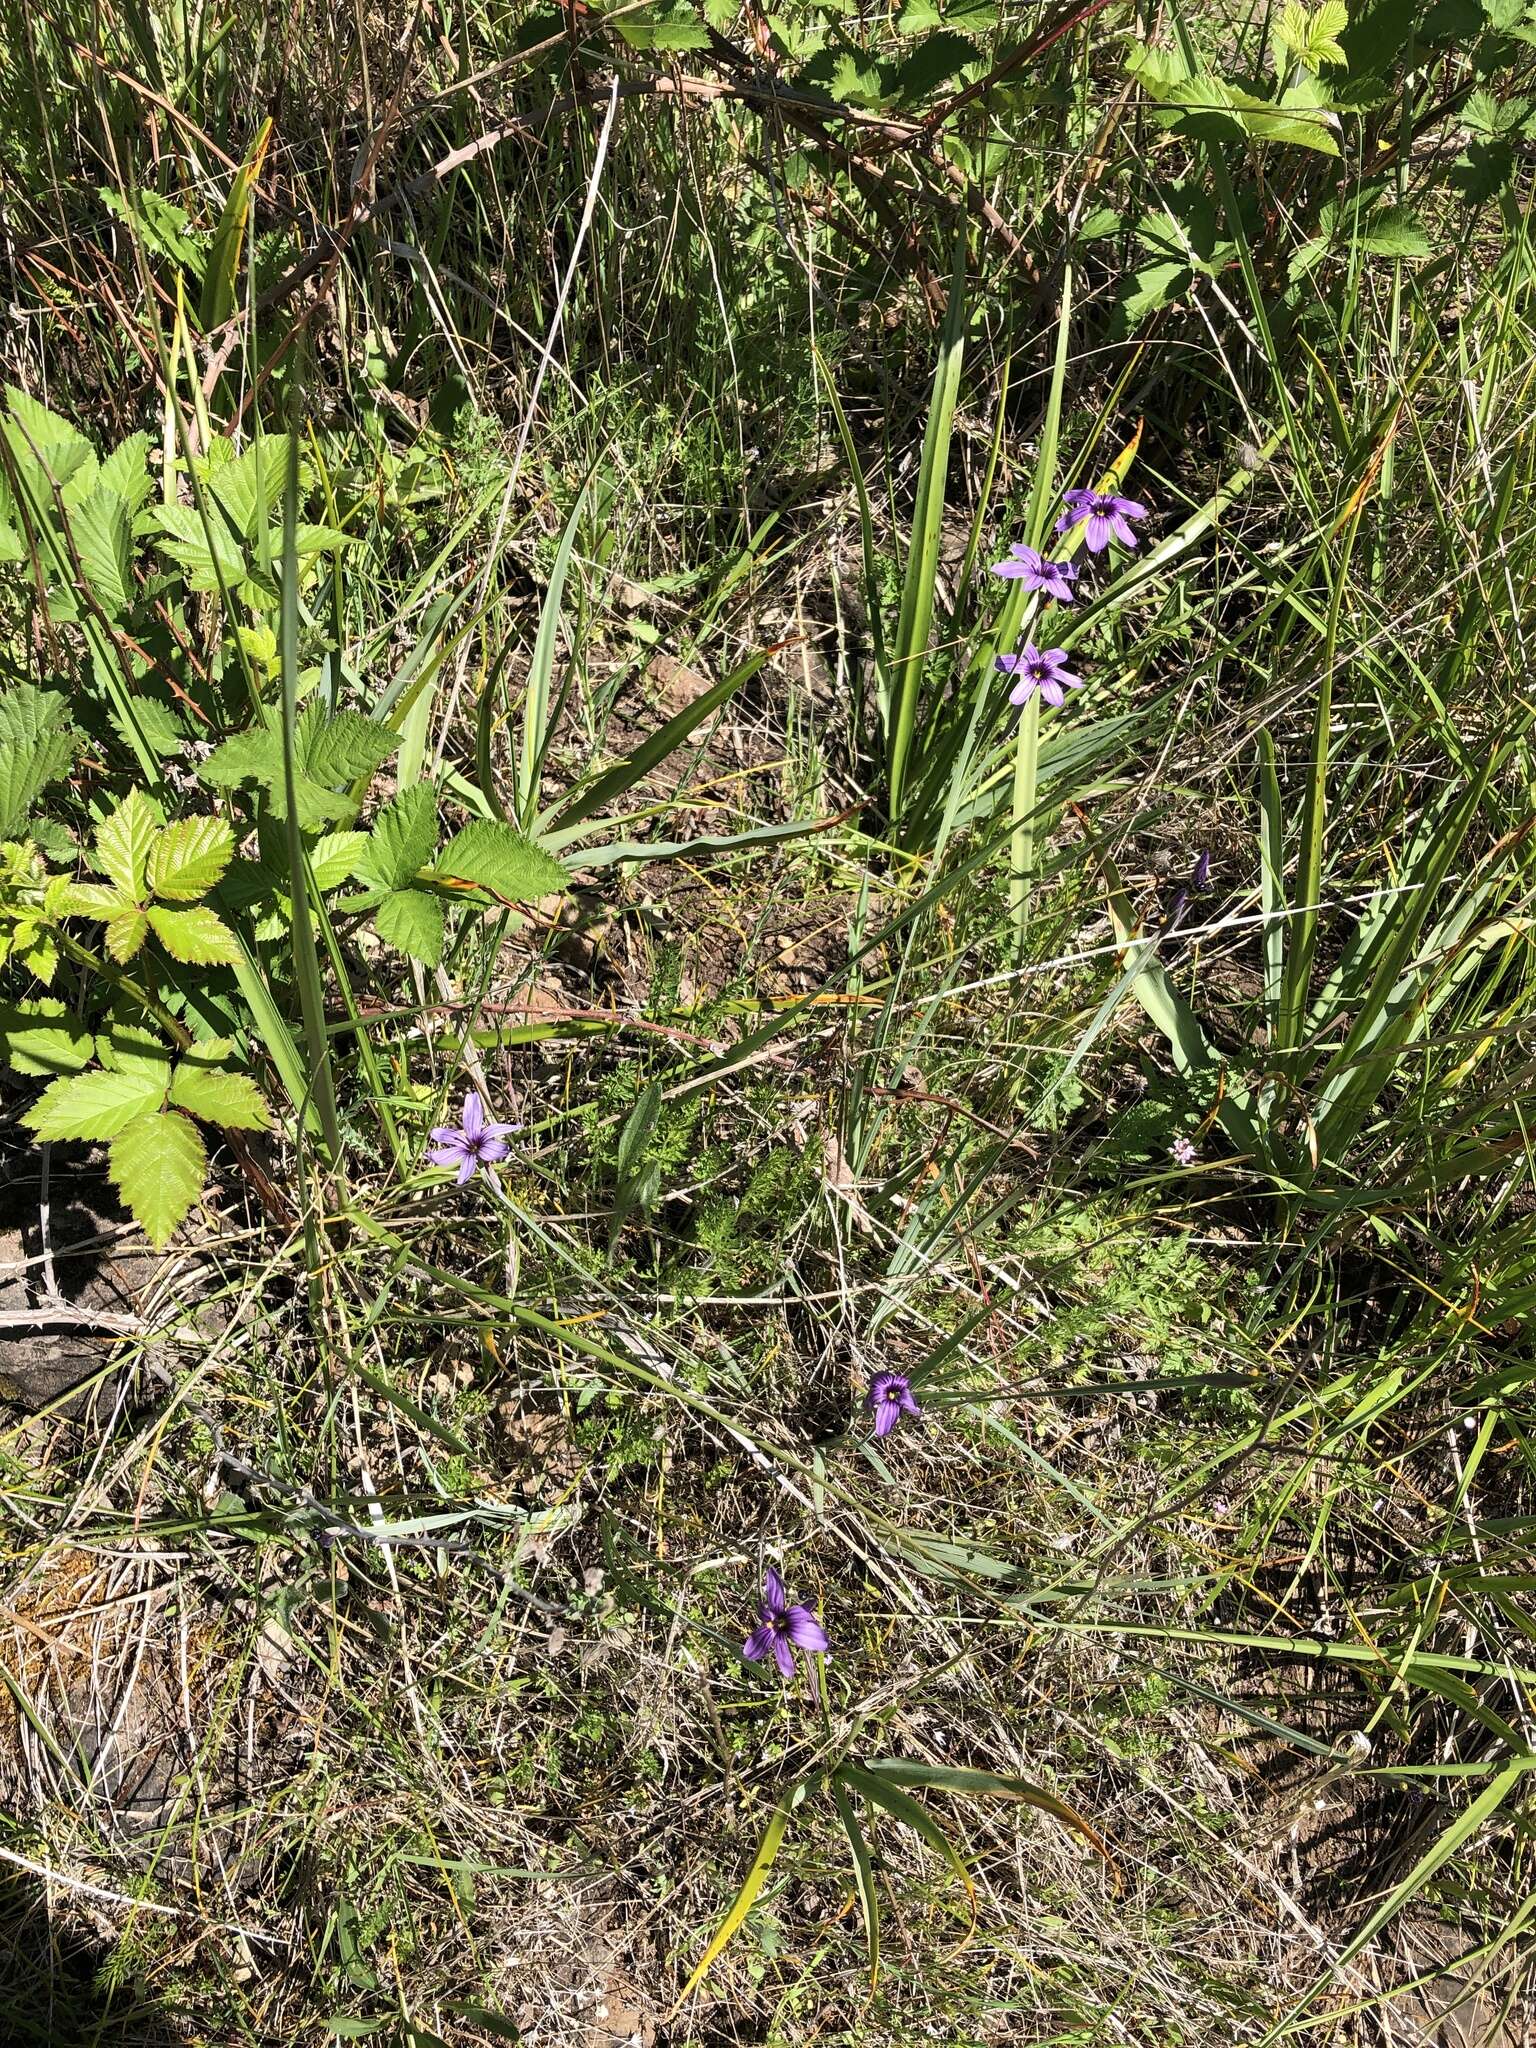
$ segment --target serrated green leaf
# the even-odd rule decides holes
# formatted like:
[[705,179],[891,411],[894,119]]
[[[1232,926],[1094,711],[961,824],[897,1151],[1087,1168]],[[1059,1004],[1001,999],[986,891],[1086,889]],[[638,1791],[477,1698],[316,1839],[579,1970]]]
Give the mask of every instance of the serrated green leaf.
[[114,707],[108,714],[112,725],[126,747],[133,748],[137,736],[156,757],[164,758],[181,753],[187,744],[187,733],[181,718],[171,706],[156,697],[136,696],[132,705],[132,723]]
[[301,764],[306,776],[321,785],[355,781],[374,772],[400,745],[399,735],[357,713],[343,711],[311,725],[312,714],[307,711],[301,725]]
[[106,925],[103,937],[107,951],[121,964],[125,964],[135,956],[141,948],[147,935],[148,925],[145,913],[134,906],[112,916]]
[[0,744],[0,838],[11,839],[19,835],[38,796],[46,786],[68,772],[78,751],[79,739],[72,731],[53,731],[26,746],[13,743]]
[[145,876],[152,895],[167,901],[188,902],[202,897],[218,884],[234,852],[234,836],[229,824],[215,816],[181,819],[159,833],[150,847]]
[[889,98],[889,104],[903,107],[919,105],[981,60],[981,53],[970,38],[946,29],[924,38],[898,66]]
[[310,850],[311,867],[317,886],[323,891],[334,889],[352,879],[358,872],[359,861],[368,843],[368,834],[356,830],[328,833],[319,838]]
[[126,437],[100,464],[96,488],[109,488],[124,500],[130,515],[140,510],[151,494],[153,482],[148,470],[149,436],[140,430]]
[[709,47],[710,39],[706,23],[700,20],[686,4],[667,4],[643,14],[616,13],[613,25],[623,40],[635,49],[671,51]]
[[[203,483],[235,529],[253,547],[280,497],[289,457],[289,436],[263,434],[236,455],[229,441],[214,442],[201,474]],[[306,472],[301,453],[301,489],[306,488]]]
[[422,782],[404,791],[378,812],[357,870],[360,880],[386,890],[398,889],[410,882],[429,861],[435,848],[437,832],[436,793],[431,782]]
[[240,592],[251,578],[247,558],[238,540],[224,528],[215,508],[210,508],[211,520],[207,528],[196,506],[173,503],[156,506],[151,517],[164,536],[157,545],[179,566],[192,590],[213,593],[224,587]]
[[164,822],[155,806],[141,790],[136,789],[98,826],[95,837],[97,865],[129,903],[140,903],[145,897],[145,872],[149,851]]
[[132,511],[126,499],[113,486],[100,479],[69,518],[70,534],[82,571],[94,597],[109,620],[117,622],[128,609],[135,590],[132,568]]
[[70,1015],[61,1001],[45,998],[34,1002],[0,1005],[0,1054],[14,1073],[29,1076],[67,1075],[81,1071],[90,1061],[93,1049],[92,1034]]
[[41,1141],[102,1140],[113,1137],[145,1112],[157,1109],[164,1098],[165,1080],[145,1071],[112,1072],[96,1069],[55,1080],[21,1120]]
[[1406,259],[1421,259],[1431,256],[1431,245],[1416,216],[1405,206],[1391,206],[1373,214],[1360,227],[1357,246],[1370,253]]
[[30,684],[20,684],[0,694],[0,839],[17,838],[39,793],[70,770],[82,741],[69,722],[67,701],[59,693],[42,691]]
[[879,63],[862,52],[845,48],[837,54],[826,85],[833,98],[845,104],[861,107],[877,107],[884,104],[883,77]]
[[197,278],[201,277],[205,251],[189,232],[189,217],[185,210],[149,188],[140,188],[133,194],[133,203],[122,193],[109,186],[98,187],[98,196],[111,212],[137,229],[149,250],[189,270]]
[[1121,279],[1115,296],[1114,326],[1116,334],[1129,334],[1149,315],[1182,297],[1193,283],[1194,274],[1189,265],[1177,259],[1146,264]]
[[540,846],[501,822],[476,820],[456,835],[433,863],[437,874],[472,882],[511,902],[531,902],[566,889],[569,880],[562,865]]
[[6,439],[19,462],[35,474],[40,461],[43,471],[40,494],[44,504],[52,503],[51,483],[64,490],[78,477],[84,489],[94,483],[99,467],[94,449],[88,439],[68,421],[58,416],[17,386],[7,386],[6,393],[9,417],[2,424]]
[[380,937],[407,955],[429,966],[436,966],[441,959],[444,937],[444,912],[441,900],[426,890],[409,888],[396,891],[385,898],[376,911],[375,921]]
[[204,1185],[207,1169],[207,1152],[193,1122],[173,1109],[142,1115],[126,1125],[112,1141],[109,1152],[111,1179],[155,1248],[163,1249],[192,1207]]
[[140,1016],[112,1016],[104,1030],[98,1032],[95,1043],[97,1054],[103,1067],[112,1072],[139,1073],[156,1077],[162,1094],[168,1083],[170,1070],[170,1052],[158,1034]]
[[49,905],[55,914],[81,916],[105,921],[134,908],[111,884],[81,883],[62,880],[57,887],[50,890]]
[[21,683],[0,693],[0,742],[23,747],[33,745],[49,732],[69,729],[68,702],[61,693],[40,690],[30,683]]
[[172,911],[153,904],[147,913],[149,926],[166,950],[174,959],[189,964],[237,964],[245,957],[237,940],[214,911],[206,906]]
[[229,1128],[252,1130],[270,1128],[270,1115],[260,1091],[250,1077],[188,1057],[178,1064],[170,1080],[169,1103],[209,1123]]
[[252,780],[270,786],[282,773],[280,743],[275,735],[263,728],[236,735],[221,743],[200,766],[197,772],[201,780],[215,788],[232,789]]
[[1276,105],[1230,85],[1212,73],[1202,73],[1182,79],[1169,75],[1170,67],[1161,53],[1137,47],[1128,61],[1128,68],[1154,99],[1170,110],[1166,119],[1182,132],[1215,142],[1240,136],[1267,143],[1281,142],[1307,147],[1334,157],[1339,148],[1331,129],[1335,118],[1322,108],[1314,110],[1291,99],[1288,104]]

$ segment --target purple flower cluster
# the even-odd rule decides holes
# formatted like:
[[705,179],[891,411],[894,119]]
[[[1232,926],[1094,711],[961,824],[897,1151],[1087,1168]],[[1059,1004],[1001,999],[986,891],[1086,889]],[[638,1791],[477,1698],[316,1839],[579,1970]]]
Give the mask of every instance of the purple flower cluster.
[[[830,1648],[828,1635],[810,1606],[790,1602],[783,1578],[770,1566],[764,1577],[758,1624],[742,1646],[742,1655],[751,1662],[771,1655],[779,1674],[787,1680],[795,1673],[795,1651],[822,1654]],[[466,1093],[460,1125],[433,1127],[428,1157],[434,1165],[453,1170],[458,1184],[466,1184],[478,1169],[494,1175],[494,1166],[509,1155],[506,1139],[522,1126],[490,1120],[480,1094],[472,1088]],[[866,1400],[874,1415],[876,1438],[889,1437],[901,1416],[920,1417],[921,1412],[906,1374],[886,1371],[874,1374]]]
[[[1130,522],[1148,517],[1147,506],[1112,492],[1074,489],[1064,493],[1065,510],[1055,524],[1058,535],[1083,525],[1085,546],[1092,555],[1104,551],[1112,538],[1131,549],[1138,543]],[[1036,692],[1049,706],[1060,707],[1067,689],[1082,687],[1082,679],[1066,670],[1067,652],[1060,647],[1039,649],[1031,641],[1018,653],[999,654],[994,663],[999,672],[1014,677],[1009,702],[1022,707]],[[1056,603],[1072,604],[1079,572],[1071,562],[1051,560],[1026,543],[1013,543],[1005,560],[993,565],[992,573],[1006,580],[1021,582],[1026,590]]]

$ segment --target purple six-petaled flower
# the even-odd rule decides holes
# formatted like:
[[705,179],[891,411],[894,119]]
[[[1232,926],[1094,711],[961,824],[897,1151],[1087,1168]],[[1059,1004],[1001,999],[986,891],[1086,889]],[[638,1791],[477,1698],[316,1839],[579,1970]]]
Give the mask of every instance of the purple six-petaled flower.
[[1064,702],[1065,689],[1082,687],[1082,679],[1066,670],[1067,652],[1059,648],[1040,650],[1028,642],[1020,653],[997,655],[995,665],[1000,672],[1014,676],[1016,680],[1009,696],[1010,704],[1023,706],[1037,690],[1046,703],[1058,707]]
[[456,1179],[459,1186],[468,1181],[478,1167],[490,1171],[493,1163],[505,1159],[509,1152],[504,1138],[521,1127],[512,1123],[499,1123],[488,1120],[479,1092],[472,1090],[466,1094],[461,1125],[457,1127],[434,1127],[431,1132],[432,1148],[428,1155],[432,1163],[441,1167],[456,1169]]
[[992,573],[1004,579],[1021,581],[1029,592],[1041,592],[1060,603],[1072,603],[1074,595],[1073,588],[1079,572],[1074,564],[1049,560],[1038,550],[1024,543],[1013,543],[1007,560],[993,565]]
[[1067,509],[1056,522],[1056,531],[1063,534],[1085,521],[1085,544],[1091,553],[1103,552],[1112,537],[1129,549],[1137,546],[1137,538],[1128,522],[1148,517],[1148,509],[1143,503],[1113,493],[1074,488],[1063,493]]
[[873,1377],[867,1398],[875,1417],[875,1436],[882,1439],[891,1433],[902,1413],[917,1418],[922,1412],[911,1391],[908,1378],[902,1374],[882,1371]]
[[819,1653],[829,1650],[829,1639],[811,1609],[803,1604],[790,1604],[784,1583],[777,1571],[770,1567],[765,1572],[759,1625],[745,1641],[742,1654],[748,1661],[757,1661],[771,1652],[780,1675],[786,1679],[793,1676],[795,1665],[793,1648]]

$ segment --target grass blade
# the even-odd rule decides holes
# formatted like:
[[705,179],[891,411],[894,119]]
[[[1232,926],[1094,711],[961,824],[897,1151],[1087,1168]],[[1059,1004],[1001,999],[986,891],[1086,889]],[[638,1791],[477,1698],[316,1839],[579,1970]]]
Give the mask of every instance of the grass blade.
[[888,800],[891,819],[900,818],[931,629],[952,428],[963,359],[965,310],[964,235],[958,240],[949,301],[925,433],[891,669],[895,700],[894,726],[888,735]]
[[699,1987],[744,1922],[776,1859],[793,1810],[795,1795],[805,1781],[797,1781],[780,1798],[769,1821],[756,1853],[740,1888],[700,1960],[688,1979],[669,2016],[675,2015]]

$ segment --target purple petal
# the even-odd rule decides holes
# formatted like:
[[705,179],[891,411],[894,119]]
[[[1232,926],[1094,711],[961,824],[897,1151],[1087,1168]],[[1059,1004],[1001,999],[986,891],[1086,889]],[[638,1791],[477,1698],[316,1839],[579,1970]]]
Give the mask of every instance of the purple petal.
[[747,1661],[758,1661],[766,1655],[774,1643],[774,1631],[771,1624],[763,1624],[754,1630],[743,1645],[742,1654]]
[[435,1127],[431,1132],[432,1148],[428,1155],[432,1162],[440,1166],[456,1166],[469,1150],[461,1131],[443,1127]]
[[484,1129],[486,1120],[483,1102],[477,1091],[472,1090],[466,1094],[463,1113],[463,1130],[467,1139],[472,1143],[480,1136]]
[[782,1614],[788,1605],[785,1585],[777,1571],[771,1566],[765,1570],[763,1586],[765,1616]]
[[1055,533],[1064,534],[1071,530],[1079,522],[1081,514],[1069,511],[1061,514],[1055,524]]
[[1027,703],[1035,688],[1033,680],[1026,676],[1019,681],[1009,693],[1009,703],[1020,708]]
[[793,1676],[795,1667],[793,1653],[787,1638],[774,1633],[772,1641],[773,1656],[779,1672],[783,1678],[788,1679]]
[[466,1151],[456,1176],[457,1185],[462,1186],[471,1178],[476,1170],[477,1162],[474,1153]]
[[1033,573],[1029,565],[1020,560],[1011,559],[992,565],[990,573],[1005,579],[1021,579],[1026,578]]
[[1063,500],[1066,505],[1079,511],[1087,509],[1091,504],[1095,494],[1090,488],[1074,488],[1063,493]]
[[910,1416],[921,1417],[922,1410],[908,1387],[903,1390],[902,1394],[898,1397],[902,1411]]
[[1141,502],[1118,496],[1113,496],[1112,503],[1114,511],[1129,518],[1140,519],[1149,517],[1149,508]]
[[1110,531],[1125,547],[1135,549],[1138,544],[1136,536],[1118,509],[1110,515],[1107,523]]
[[1041,682],[1040,693],[1045,702],[1054,707],[1060,707],[1064,700],[1064,692],[1060,681],[1053,677]]
[[815,1614],[806,1606],[798,1604],[789,1608],[786,1618],[789,1636],[793,1643],[802,1650],[824,1653],[829,1647],[829,1639]]
[[1093,553],[1101,552],[1107,548],[1111,530],[1109,520],[1097,514],[1090,514],[1086,520],[1085,543],[1089,551]]
[[900,1411],[900,1405],[896,1399],[884,1398],[875,1403],[875,1437],[880,1438],[887,1437],[895,1427]]
[[503,1160],[508,1156],[509,1148],[500,1137],[490,1135],[488,1130],[478,1141],[478,1157],[482,1163]]

